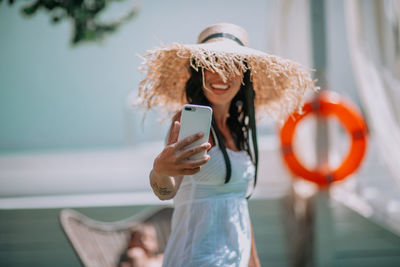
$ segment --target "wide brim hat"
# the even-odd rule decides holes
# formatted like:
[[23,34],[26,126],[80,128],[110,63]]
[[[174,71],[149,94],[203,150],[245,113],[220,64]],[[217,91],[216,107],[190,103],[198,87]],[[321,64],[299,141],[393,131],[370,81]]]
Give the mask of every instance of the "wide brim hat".
[[185,90],[185,86],[191,74],[190,67],[199,70],[207,70],[218,73],[224,81],[232,75],[239,74],[245,71],[250,70],[253,87],[255,91],[255,105],[258,117],[265,115],[278,120],[283,120],[295,110],[300,110],[304,101],[304,96],[307,90],[316,88],[308,68],[296,62],[247,47],[248,43],[247,35],[244,29],[236,25],[225,23],[219,23],[208,27],[200,33],[197,44],[183,44],[175,43],[148,51],[143,57],[143,62],[140,70],[145,74],[145,78],[140,82],[138,90],[138,100],[136,104],[143,105],[149,109],[155,106],[161,106],[170,111],[179,110],[183,104],[187,103]]

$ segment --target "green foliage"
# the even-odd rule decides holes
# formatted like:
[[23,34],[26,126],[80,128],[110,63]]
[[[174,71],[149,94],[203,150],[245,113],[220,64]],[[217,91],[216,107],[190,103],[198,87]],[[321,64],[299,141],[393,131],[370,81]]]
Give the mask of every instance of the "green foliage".
[[[100,14],[113,2],[119,2],[122,0],[40,0],[36,0],[22,7],[21,12],[26,16],[32,16],[42,9],[47,11],[51,17],[51,21],[55,24],[65,20],[70,20],[73,26],[73,34],[71,40],[72,45],[76,45],[86,41],[94,41],[102,39],[107,35],[113,33],[122,25],[133,18],[137,14],[138,10],[136,6],[133,7],[122,16],[110,22],[102,22],[99,18]],[[15,4],[15,0],[8,0],[9,5]],[[0,0],[0,4],[4,1]]]

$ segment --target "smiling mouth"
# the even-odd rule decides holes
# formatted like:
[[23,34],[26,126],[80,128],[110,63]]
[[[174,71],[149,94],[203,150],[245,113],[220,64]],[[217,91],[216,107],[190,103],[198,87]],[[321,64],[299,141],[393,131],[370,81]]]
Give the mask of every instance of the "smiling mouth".
[[229,85],[225,84],[211,84],[211,86],[213,89],[222,90],[227,90],[229,89]]

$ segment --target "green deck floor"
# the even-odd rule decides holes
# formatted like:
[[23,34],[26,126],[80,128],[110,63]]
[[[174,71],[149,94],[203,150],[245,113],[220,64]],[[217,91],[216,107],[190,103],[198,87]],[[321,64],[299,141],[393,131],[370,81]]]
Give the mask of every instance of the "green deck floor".
[[[80,266],[79,261],[60,227],[58,220],[59,209],[31,209],[27,210],[0,210],[0,266]],[[334,257],[333,266],[394,267],[400,266],[400,237],[378,226],[345,207],[339,204],[335,204],[333,210],[334,240],[332,240],[334,249],[333,253]],[[289,265],[286,240],[282,220],[281,202],[277,198],[267,200],[251,200],[249,204],[259,256],[263,266],[283,267]],[[119,220],[133,215],[148,206],[134,206],[132,207],[123,207],[81,208],[77,210],[96,220],[110,221]]]

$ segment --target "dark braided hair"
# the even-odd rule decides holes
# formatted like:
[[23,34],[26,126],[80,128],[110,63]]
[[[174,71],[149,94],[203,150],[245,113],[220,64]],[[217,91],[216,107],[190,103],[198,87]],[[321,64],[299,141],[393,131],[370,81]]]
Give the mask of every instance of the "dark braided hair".
[[[232,100],[229,110],[229,116],[227,120],[227,124],[237,147],[241,150],[247,151],[252,160],[255,164],[256,168],[255,181],[256,183],[258,160],[258,148],[256,136],[255,114],[254,107],[255,92],[250,77],[250,70],[247,70],[244,74],[241,86],[238,92]],[[202,73],[201,69],[196,70],[191,67],[191,78],[187,81],[185,89],[186,91],[186,96],[188,103],[193,104],[211,106],[211,104],[204,94],[202,89],[203,85]],[[212,126],[216,134],[220,148],[224,156],[227,171],[226,176],[225,183],[229,182],[231,174],[231,164],[224,143],[224,139],[217,126],[213,116]],[[252,136],[253,151],[250,147],[250,132]]]

